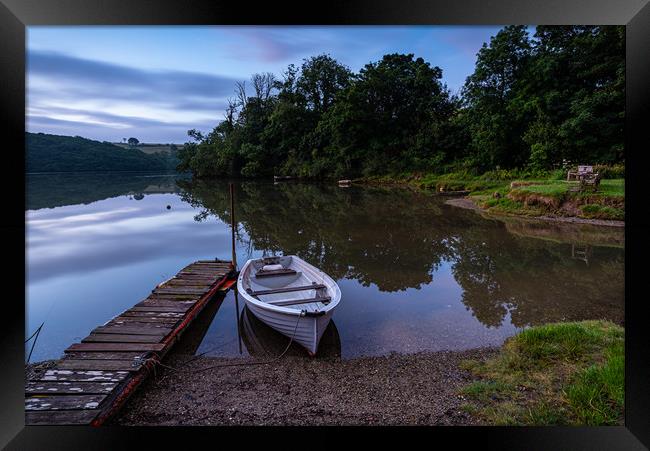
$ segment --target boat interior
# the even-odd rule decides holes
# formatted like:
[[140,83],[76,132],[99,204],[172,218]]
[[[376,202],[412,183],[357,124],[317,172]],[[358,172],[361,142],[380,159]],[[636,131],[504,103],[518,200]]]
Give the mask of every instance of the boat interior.
[[301,271],[291,268],[292,256],[283,256],[281,257],[267,257],[255,260],[251,264],[252,268],[247,281],[243,284],[247,293],[268,304],[279,306],[295,306],[301,308],[309,304],[316,309],[324,307],[331,301],[331,297],[327,294],[327,286],[310,279]]

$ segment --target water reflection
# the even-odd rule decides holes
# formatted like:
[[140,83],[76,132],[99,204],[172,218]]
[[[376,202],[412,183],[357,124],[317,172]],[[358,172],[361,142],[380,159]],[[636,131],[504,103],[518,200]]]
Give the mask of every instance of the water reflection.
[[[546,322],[590,318],[608,318],[618,322],[623,322],[623,235],[621,230],[570,226],[563,230],[562,225],[485,219],[473,212],[445,205],[439,198],[406,190],[351,187],[343,191],[337,187],[299,184],[281,184],[273,186],[256,183],[243,183],[237,187],[237,215],[248,241],[244,244],[259,250],[294,254],[322,268],[336,279],[353,279],[365,286],[376,285],[380,291],[389,293],[422,288],[432,283],[443,261],[450,262],[454,279],[462,289],[462,302],[480,322],[489,327],[501,326],[507,316],[517,328]],[[229,219],[227,191],[218,183],[181,183],[183,199],[201,210],[196,219],[200,221],[214,214],[226,223]],[[572,243],[562,243],[563,239],[587,238],[605,245],[590,247],[588,265],[572,256]]]
[[[245,345],[249,355],[258,358],[265,359],[274,358],[280,355],[286,350],[284,355],[295,356],[306,356],[307,353],[304,348],[296,343],[292,343],[287,350],[289,339],[285,336],[274,330],[265,324],[252,314],[248,308],[244,307],[241,312],[239,329],[241,333],[241,337]],[[334,321],[330,321],[325,331],[321,340],[316,358],[332,359],[341,357],[341,340]]]
[[[624,236],[622,230],[598,227],[543,225],[533,221],[488,219],[473,212],[445,205],[443,199],[406,190],[291,183],[236,183],[237,257],[240,263],[267,253],[293,253],[319,267],[338,280],[344,298],[335,315],[339,354],[344,358],[365,355],[497,345],[522,327],[552,321],[604,318],[624,322]],[[54,174],[28,177],[26,224],[28,334],[46,322],[32,360],[58,357],[70,343],[84,337],[94,328],[143,299],[156,284],[168,278],[194,259],[231,258],[228,182],[193,182],[167,176]],[[204,336],[199,335],[191,350],[230,357],[246,355],[248,343],[239,350],[237,327],[240,314],[231,291],[218,309]],[[589,245],[588,264],[575,251],[580,244]]]
[[178,191],[177,180],[182,177],[176,174],[126,173],[50,173],[46,174],[26,174],[26,210],[33,210],[78,204],[87,204],[101,200],[126,195],[136,200],[142,200],[146,194],[165,193],[173,193]]

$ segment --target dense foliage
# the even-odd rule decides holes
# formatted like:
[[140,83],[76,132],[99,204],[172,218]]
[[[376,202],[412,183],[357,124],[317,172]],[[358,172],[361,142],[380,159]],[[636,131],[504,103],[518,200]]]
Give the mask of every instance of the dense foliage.
[[300,68],[290,64],[280,80],[270,73],[252,75],[253,92],[249,92],[245,83],[237,84],[237,97],[230,100],[225,120],[206,136],[195,130],[187,132],[194,139],[179,150],[180,169],[192,171],[197,177],[290,175],[308,177],[352,177],[411,171],[441,172],[452,169],[478,172],[506,168],[552,169],[568,162],[576,164],[607,164],[623,162],[624,86],[624,26],[538,26],[532,37],[526,26],[506,26],[479,49],[474,73],[469,76],[459,96],[453,96],[442,82],[442,69],[410,54],[390,54],[355,73],[325,54],[304,60]]
[[26,172],[75,172],[98,171],[173,171],[178,164],[178,159],[175,153],[163,152],[148,154],[134,148],[125,148],[106,142],[93,141],[78,136],[74,137],[45,134],[26,133]]

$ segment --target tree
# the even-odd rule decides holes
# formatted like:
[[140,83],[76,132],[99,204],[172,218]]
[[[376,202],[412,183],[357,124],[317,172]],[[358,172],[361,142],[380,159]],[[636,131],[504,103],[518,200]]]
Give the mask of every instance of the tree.
[[565,159],[576,162],[591,163],[612,163],[624,159],[623,133],[625,100],[624,95],[625,75],[624,28],[616,26],[538,26],[535,35],[536,41],[536,54],[534,68],[531,72],[530,88],[524,93],[535,109],[536,118],[526,133],[524,139],[531,147],[531,164],[540,167],[549,167]]
[[128,142],[129,146],[133,147],[138,145],[139,144],[139,140],[136,138],[132,137],[128,139]]
[[484,43],[477,56],[475,71],[467,79],[462,92],[464,104],[467,109],[467,122],[471,135],[471,151],[475,165],[484,170],[496,167],[515,167],[527,163],[529,156],[529,147],[522,139],[526,123],[526,109],[517,101],[522,82],[527,76],[532,56],[532,46],[525,26],[507,26],[498,32],[496,36],[492,37],[489,44]]
[[338,93],[349,86],[352,76],[352,74],[347,67],[339,63],[328,55],[323,54],[304,60],[302,65],[300,75],[296,82],[296,92],[304,98],[307,109],[313,111],[318,114],[321,114],[328,110],[333,103]]
[[329,112],[320,129],[322,134],[333,137],[327,157],[339,162],[337,171],[349,171],[353,173],[383,173],[411,169],[424,169],[432,162],[440,161],[443,157],[438,154],[438,143],[443,123],[449,119],[454,109],[447,88],[441,83],[442,71],[438,66],[433,67],[421,58],[414,58],[413,54],[393,54],[384,56],[380,62],[367,64],[349,88],[341,93],[340,98]]

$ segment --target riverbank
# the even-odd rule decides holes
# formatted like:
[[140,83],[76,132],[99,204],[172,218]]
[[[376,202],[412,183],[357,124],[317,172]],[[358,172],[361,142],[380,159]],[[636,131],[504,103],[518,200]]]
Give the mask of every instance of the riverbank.
[[[164,363],[170,367],[179,367],[176,371],[164,367],[136,393],[114,420],[114,424],[125,425],[395,425],[403,424],[440,425],[478,424],[479,420],[460,408],[465,400],[458,392],[472,380],[471,372],[461,368],[461,362],[470,359],[484,360],[497,354],[497,349],[486,348],[459,352],[440,352],[409,354],[392,354],[380,357],[366,357],[347,360],[325,360],[302,357],[286,357],[267,365],[213,367],[242,362],[243,359],[199,358],[184,366],[179,366],[191,356],[175,356]],[[245,359],[251,363],[257,360]]]
[[[624,329],[608,321],[581,321],[549,324],[529,328],[510,338],[500,347],[469,350],[399,354],[343,360],[336,358],[315,359],[304,356],[288,356],[266,363],[254,358],[211,358],[173,353],[164,361],[109,423],[116,425],[526,425],[622,425],[624,420]],[[46,371],[56,361],[44,361],[25,366],[28,375]]]
[[456,207],[487,213],[491,216],[498,217],[513,217],[550,222],[560,223],[593,225],[598,226],[617,227],[621,228],[625,226],[625,222],[618,220],[594,219],[589,219],[577,217],[551,216],[542,216],[520,215],[513,213],[500,213],[497,211],[488,211],[481,208],[477,202],[470,197],[463,197],[459,198],[448,199],[445,203]]
[[[578,182],[565,180],[565,174],[562,170],[534,175],[522,172],[492,171],[478,176],[473,176],[466,173],[452,173],[439,175],[427,174],[408,174],[393,176],[369,177],[355,180],[355,183],[374,185],[395,186],[405,186],[439,194],[457,193],[468,196],[463,200],[455,199],[448,203],[465,208],[483,211],[496,215],[510,215],[550,221],[616,226],[624,226],[625,206],[624,178],[604,178],[596,189],[581,190]],[[598,170],[611,177],[623,177],[624,168],[603,167]]]

